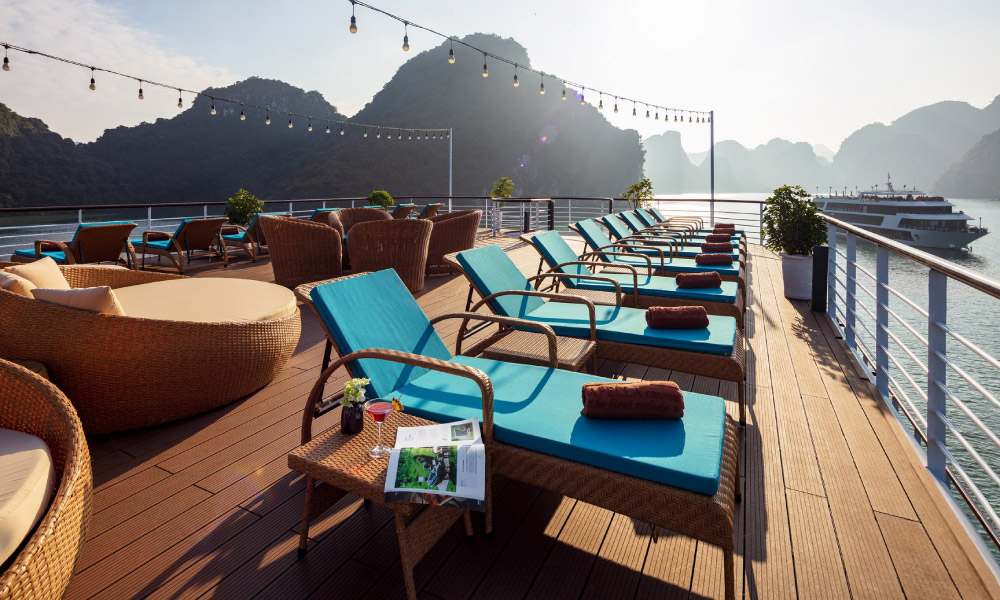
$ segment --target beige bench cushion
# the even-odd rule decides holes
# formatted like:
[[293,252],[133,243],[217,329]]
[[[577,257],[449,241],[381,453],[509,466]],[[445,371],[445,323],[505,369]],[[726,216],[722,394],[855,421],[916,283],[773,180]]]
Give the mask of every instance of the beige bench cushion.
[[115,289],[115,294],[126,315],[130,317],[189,322],[241,322],[275,320],[292,316],[296,310],[296,298],[290,290],[272,283],[232,278],[183,278],[125,287]]
[[44,441],[37,437],[13,430],[0,429],[0,565],[10,558],[30,535],[47,510],[57,480],[50,452]]

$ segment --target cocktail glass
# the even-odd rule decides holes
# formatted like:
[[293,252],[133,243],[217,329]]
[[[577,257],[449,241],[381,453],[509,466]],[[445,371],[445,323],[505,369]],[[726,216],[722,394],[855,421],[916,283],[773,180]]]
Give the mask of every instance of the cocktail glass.
[[391,400],[377,398],[366,402],[364,406],[367,413],[370,414],[378,426],[378,436],[376,446],[369,450],[368,453],[372,458],[381,458],[386,457],[390,454],[391,448],[387,446],[383,446],[381,442],[381,436],[382,426],[388,414],[392,412],[392,407]]

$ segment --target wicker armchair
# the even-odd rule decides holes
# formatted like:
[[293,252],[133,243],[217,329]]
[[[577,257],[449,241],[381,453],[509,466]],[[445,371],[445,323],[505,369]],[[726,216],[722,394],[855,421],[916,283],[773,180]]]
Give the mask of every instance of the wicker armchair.
[[443,214],[428,219],[434,224],[429,245],[427,261],[427,273],[453,273],[454,269],[451,264],[444,260],[445,255],[451,253],[474,248],[482,212],[478,210],[462,210]]
[[352,228],[357,224],[372,221],[377,221],[392,220],[393,218],[391,214],[385,210],[372,208],[347,208],[337,211],[337,216],[343,227],[345,235],[349,236]]
[[43,378],[20,366],[0,360],[0,427],[34,435],[44,440],[50,449],[58,481],[52,501],[31,537],[0,575],[0,599],[53,599],[62,597],[68,585],[84,542],[91,514],[92,490],[93,485],[89,452],[81,422],[72,404],[62,392]]
[[[261,227],[267,239],[275,283],[293,289],[300,284],[340,276],[342,272],[342,236],[336,228],[319,222],[273,217],[260,217]],[[331,221],[337,217],[330,216]]]
[[[51,379],[72,401],[88,435],[109,433],[160,424],[211,410],[243,397],[265,386],[283,369],[298,343],[301,327],[299,311],[285,318],[261,321],[225,322],[186,322],[101,314],[42,302],[0,289],[0,359],[33,359],[46,365]],[[107,286],[116,289],[134,285],[183,278],[179,275],[97,266],[63,266],[61,270],[72,288]],[[282,222],[291,220],[269,217]]]
[[357,272],[376,271],[391,268],[395,270],[400,278],[411,292],[423,290],[429,244],[434,224],[427,220],[390,220],[377,222],[362,223],[355,226],[348,237],[348,244],[352,258],[353,269]]

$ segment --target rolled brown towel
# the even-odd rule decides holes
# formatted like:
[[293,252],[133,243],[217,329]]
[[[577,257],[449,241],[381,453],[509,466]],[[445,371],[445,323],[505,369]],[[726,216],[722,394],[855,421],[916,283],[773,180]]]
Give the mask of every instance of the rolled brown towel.
[[706,235],[705,240],[708,243],[730,243],[731,245],[732,237],[730,234],[716,234],[715,233]]
[[704,253],[723,253],[732,252],[733,248],[731,243],[710,243],[706,242],[706,243],[701,244],[701,251]]
[[714,227],[716,228],[731,229],[735,229],[735,224],[733,223],[721,222],[717,222]]
[[234,226],[223,226],[220,232],[224,235],[234,235],[240,233],[239,227]]
[[170,239],[170,234],[163,232],[153,231],[149,231],[147,237],[148,241],[165,241]]
[[699,273],[685,273],[679,274],[675,277],[678,288],[683,289],[708,288],[713,288],[720,287],[722,282],[721,277],[718,273],[714,271]]
[[654,329],[697,329],[709,327],[709,321],[706,309],[701,306],[686,306],[672,307],[657,306],[648,308],[645,315],[648,327]]
[[679,419],[683,417],[684,409],[683,393],[675,383],[666,381],[651,381],[630,383],[591,383],[583,384],[582,391],[583,408],[581,414],[590,418],[658,418]]
[[696,265],[703,266],[713,266],[730,265],[734,262],[731,254],[721,254],[707,253],[705,254],[696,254],[695,259]]
[[716,226],[713,230],[713,234],[714,233],[718,234],[727,233],[731,235],[735,235],[735,228],[724,227],[720,227]]

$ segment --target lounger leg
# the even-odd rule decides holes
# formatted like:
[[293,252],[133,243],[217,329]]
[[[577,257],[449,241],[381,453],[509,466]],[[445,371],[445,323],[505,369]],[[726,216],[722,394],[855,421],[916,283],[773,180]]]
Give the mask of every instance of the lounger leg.
[[740,382],[738,385],[739,405],[740,413],[739,423],[741,427],[745,427],[746,423],[745,410],[745,389],[746,385],[745,382]]
[[410,555],[409,542],[406,530],[405,519],[398,513],[394,512],[394,516],[400,553],[401,565],[406,593],[408,600],[416,600],[417,598],[415,583],[412,570],[416,567],[415,562]]
[[734,552],[732,548],[724,549],[725,586],[725,596],[726,600],[735,600],[735,575],[734,571],[735,567],[734,562]]
[[329,339],[327,339],[324,354],[322,365],[321,373],[326,371],[331,359],[332,345]]
[[299,555],[305,554],[307,548],[312,499],[315,487],[315,480],[311,477],[307,477],[302,523],[300,529],[300,536],[298,550]]

